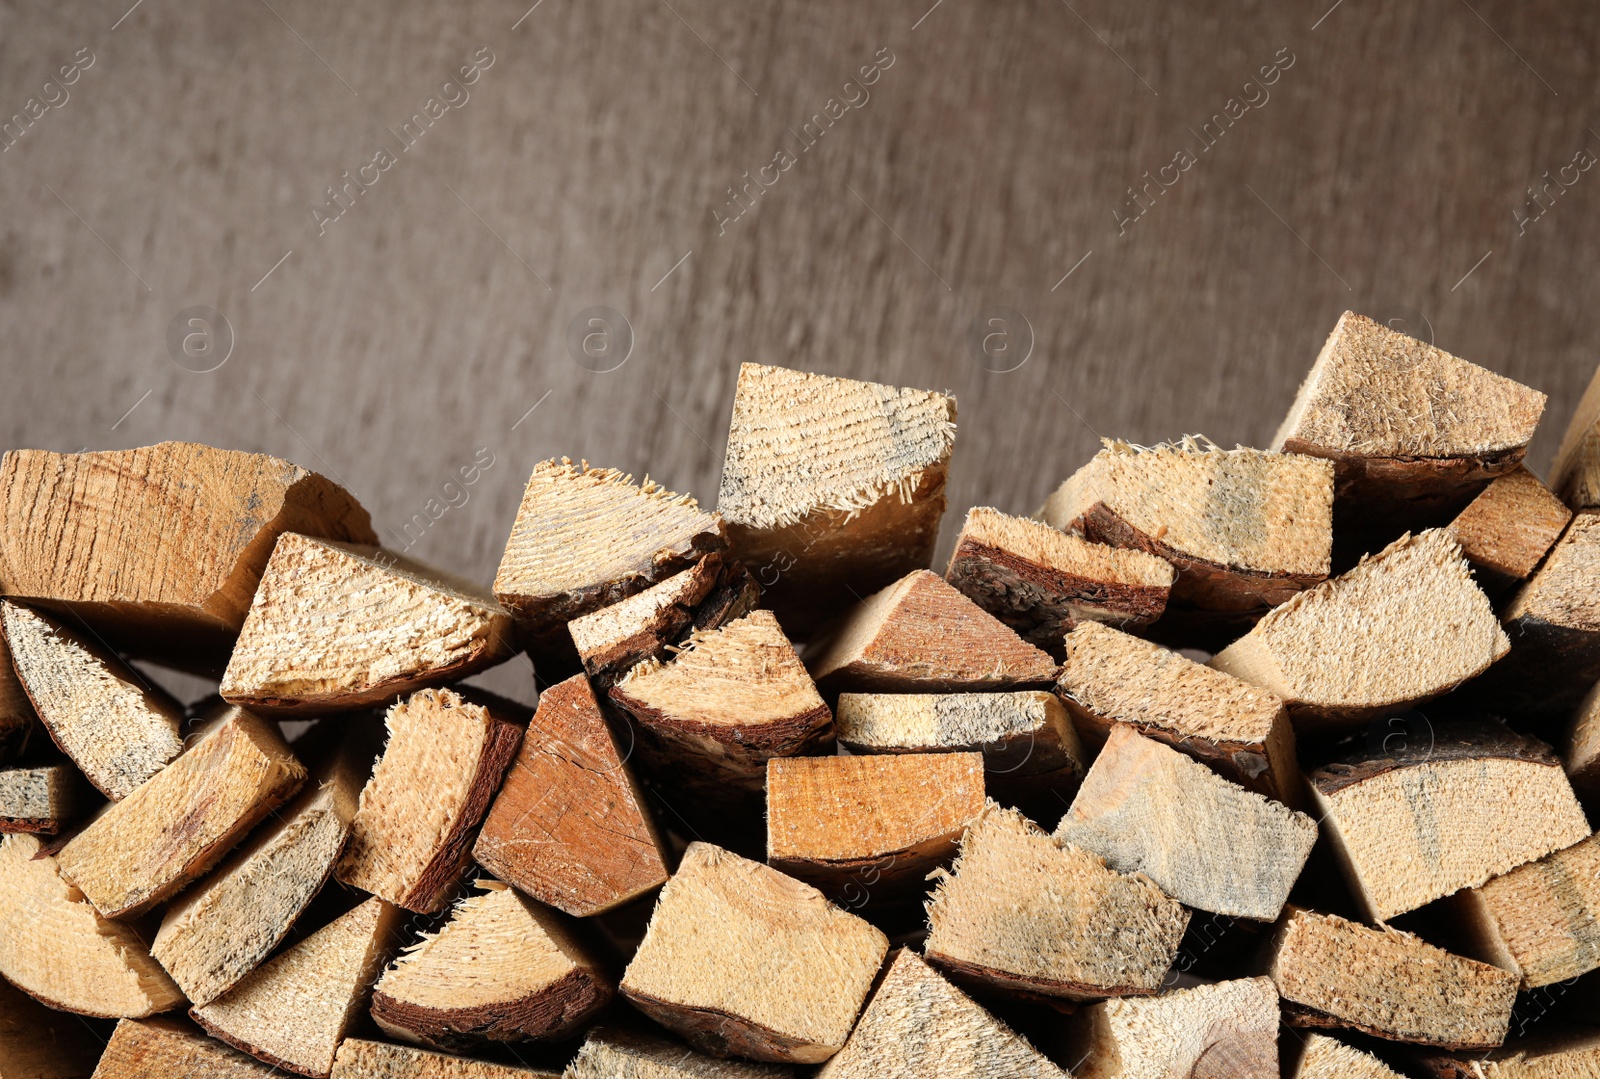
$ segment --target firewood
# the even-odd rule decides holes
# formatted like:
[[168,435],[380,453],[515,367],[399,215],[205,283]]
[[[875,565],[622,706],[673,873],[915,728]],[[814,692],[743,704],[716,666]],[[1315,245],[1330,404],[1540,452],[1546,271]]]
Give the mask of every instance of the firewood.
[[68,763],[53,763],[0,768],[0,832],[25,832],[47,835],[55,834],[66,824],[88,814],[98,802],[95,793],[78,770]]
[[1431,699],[1480,674],[1505,655],[1511,646],[1483,592],[1478,588],[1454,538],[1445,530],[1432,529],[1415,536],[1404,536],[1344,574],[1307,591],[1265,615],[1249,633],[1212,658],[1212,666],[1284,697],[1298,728],[1315,730],[1348,726]]
[[397,1045],[357,1038],[347,1038],[340,1044],[331,1075],[333,1079],[562,1079],[557,1073],[447,1055],[410,1046]]
[[340,882],[382,897],[395,905],[426,914],[439,910],[450,900],[468,864],[475,834],[523,737],[523,709],[498,698],[443,689],[424,689],[390,707],[385,717],[389,741],[361,793],[350,837],[335,871]]
[[1567,504],[1575,509],[1600,508],[1600,368],[1589,383],[1565,431],[1550,470],[1550,485]]
[[1305,1036],[1301,1054],[1288,1079],[1405,1079],[1376,1057],[1322,1034],[1312,1033]]
[[226,994],[211,1003],[191,1009],[190,1015],[212,1035],[267,1063],[302,1075],[328,1077],[337,1049],[367,1003],[371,985],[391,954],[401,912],[380,898],[370,898],[252,971]]
[[1094,853],[1058,842],[1016,811],[991,806],[967,829],[953,873],[942,874],[927,907],[930,927],[924,952],[932,963],[963,979],[1018,993],[1080,1000],[1155,993],[1172,963],[1189,921],[1189,912],[1143,876],[1115,873]]
[[89,1079],[96,1066],[98,1047],[92,1039],[85,1038],[82,1021],[76,1017],[46,1007],[0,978],[0,1075],[8,1079]]
[[1571,521],[1572,512],[1533,474],[1522,466],[1493,480],[1448,526],[1486,591],[1498,593],[1530,576]]
[[1176,572],[1169,562],[1140,550],[1119,548],[1091,542],[1038,521],[1006,515],[988,507],[969,510],[945,575],[948,582],[1013,629],[1027,641],[1061,659],[1063,635],[1081,621],[1090,620],[1131,627],[1147,625],[1162,615]]
[[1144,999],[1112,999],[1093,1005],[1079,1013],[1074,1025],[1074,1079],[1277,1079],[1280,1073],[1277,1041],[1279,1021],[1278,997],[1266,978],[1250,978],[1198,986]]
[[620,990],[636,1007],[706,1052],[780,1062],[819,1063],[841,1049],[888,950],[887,937],[872,925],[830,904],[819,891],[774,869],[698,841],[687,848],[677,873],[662,890],[645,936],[624,975]]
[[787,1066],[734,1060],[719,1060],[690,1050],[680,1042],[636,1032],[602,1027],[592,1031],[564,1074],[564,1079],[794,1079],[795,1071]]
[[1316,840],[1317,824],[1308,816],[1227,780],[1182,753],[1118,723],[1055,832],[1056,838],[1098,854],[1120,873],[1143,872],[1165,893],[1192,908],[1228,916],[1271,922],[1278,915]]
[[930,562],[945,506],[945,482],[955,435],[956,401],[947,395],[747,363],[739,371],[717,508],[726,521],[734,552],[756,575],[787,631],[805,637],[831,613],[851,604],[853,595],[873,591]]
[[20,758],[28,747],[37,724],[37,720],[31,702],[16,675],[3,631],[0,627],[0,763]]
[[1566,734],[1563,764],[1577,793],[1586,798],[1600,796],[1600,682],[1597,682],[1584,699],[1574,714]]
[[1009,1028],[944,979],[912,951],[900,951],[843,1049],[819,1070],[817,1079],[875,1079],[887,1075],[905,1079],[936,1079],[956,1075],[976,1079],[1069,1079],[1068,1074]]
[[1458,1049],[1492,1048],[1505,1039],[1517,988],[1517,975],[1444,951],[1411,934],[1387,928],[1374,929],[1331,915],[1290,907],[1272,942],[1269,974],[1284,1002],[1284,1023],[1298,1027],[1353,1029],[1387,1039]]
[[1345,868],[1353,891],[1369,919],[1382,922],[1463,888],[1480,886],[1491,878],[1588,837],[1590,828],[1558,760],[1543,742],[1514,733],[1500,723],[1464,721],[1435,729],[1434,738],[1353,762],[1329,765],[1308,776],[1312,798]]
[[59,851],[60,871],[107,917],[124,918],[140,915],[171,896],[214,866],[253,826],[295,794],[306,779],[306,770],[285,744],[276,725],[240,708],[228,708],[208,725],[172,763],[119,802],[112,804]]
[[929,871],[952,858],[968,823],[985,805],[983,759],[979,753],[775,758],[767,763],[767,863],[853,906],[901,895],[921,885]]
[[1126,724],[1146,736],[1177,748],[1242,786],[1295,806],[1303,800],[1302,782],[1295,755],[1295,739],[1284,701],[1273,693],[1151,643],[1096,623],[1083,623],[1066,636],[1067,656],[1056,689],[1088,742],[1101,745],[1114,725]]
[[1039,688],[1049,686],[1056,674],[1055,660],[1047,653],[1022,640],[1015,632],[932,572],[918,570],[858,603],[808,664],[821,692],[858,691],[921,692]]
[[1441,1079],[1587,1079],[1600,1074],[1600,1033],[1590,1029],[1575,1029],[1514,1040],[1487,1053],[1477,1053],[1465,1058],[1438,1055],[1425,1057],[1420,1063],[1426,1070],[1424,1074]]
[[440,684],[494,664],[511,653],[511,616],[490,594],[470,584],[380,548],[337,543],[290,533],[278,539],[218,690],[225,699],[252,708],[294,715],[371,706],[424,686]]
[[205,1035],[190,1024],[169,1018],[139,1020],[125,1019],[119,1022],[93,1074],[93,1079],[147,1079],[152,1076],[199,1077],[206,1079],[265,1079],[278,1074],[278,1070]]
[[30,835],[7,835],[0,839],[0,976],[52,1008],[103,1017],[142,1017],[172,1009],[183,1002],[183,994],[148,952],[147,946],[131,926],[105,919],[60,873],[56,857],[43,853],[39,839]]
[[1460,893],[1457,900],[1468,922],[1477,957],[1520,975],[1522,988],[1529,989],[1573,979],[1600,966],[1600,836],[1593,836]]

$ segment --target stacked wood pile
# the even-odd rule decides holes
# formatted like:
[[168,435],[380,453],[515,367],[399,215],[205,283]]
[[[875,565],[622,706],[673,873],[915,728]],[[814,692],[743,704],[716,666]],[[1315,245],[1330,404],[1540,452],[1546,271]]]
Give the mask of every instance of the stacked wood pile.
[[[1268,449],[1223,449],[1196,435],[1149,447],[1110,440],[1026,517],[980,506],[966,512],[943,576],[932,570],[956,428],[952,397],[748,364],[740,372],[716,512],[646,479],[563,459],[534,466],[490,589],[383,549],[356,499],[329,480],[267,456],[174,443],[118,452],[11,451],[0,471],[0,1078],[308,1075],[344,1079],[732,1079],[924,1077],[1127,1079],[1600,1076],[1600,842],[1590,827],[1600,770],[1600,376],[1579,409],[1546,484],[1522,462],[1545,395],[1346,312]],[[182,702],[161,687],[168,669],[203,675],[216,692]]]

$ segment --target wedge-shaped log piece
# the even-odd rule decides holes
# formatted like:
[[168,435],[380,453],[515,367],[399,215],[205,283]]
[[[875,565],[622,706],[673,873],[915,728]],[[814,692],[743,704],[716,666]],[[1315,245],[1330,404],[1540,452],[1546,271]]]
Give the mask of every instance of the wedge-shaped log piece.
[[1284,1000],[1284,1021],[1291,1026],[1349,1028],[1387,1039],[1459,1049],[1491,1048],[1504,1041],[1517,989],[1518,976],[1493,966],[1453,955],[1412,935],[1387,928],[1375,929],[1333,916],[1291,907],[1273,939],[1269,975]]
[[1049,654],[1022,640],[1015,632],[930,571],[920,569],[856,604],[808,665],[822,692],[829,694],[845,691],[926,692],[1047,687],[1056,674],[1056,663]]
[[0,763],[21,757],[28,746],[38,724],[31,702],[16,675],[3,630],[0,628]]
[[441,1050],[468,1050],[483,1043],[558,1037],[573,1030],[612,998],[614,990],[597,965],[555,913],[498,882],[490,890],[460,901],[444,926],[398,959],[380,979],[373,993],[371,1013],[378,1026],[391,1036]]
[[0,600],[0,618],[18,679],[47,731],[61,749],[71,757],[91,783],[113,800],[121,799],[160,770],[182,750],[182,705],[138,675],[115,655],[58,622],[22,605]]
[[1309,777],[1312,798],[1345,868],[1353,891],[1370,919],[1382,922],[1463,888],[1480,886],[1491,878],[1586,838],[1591,830],[1560,763],[1545,743],[1514,733],[1498,722],[1463,721],[1437,727],[1433,736],[1394,753],[1322,768]]
[[787,1066],[709,1057],[686,1048],[683,1043],[632,1031],[602,1027],[592,1031],[564,1074],[563,1079],[794,1079],[795,1070]]
[[123,1019],[117,1026],[93,1075],[93,1079],[148,1079],[155,1076],[182,1077],[203,1077],[207,1079],[265,1079],[281,1073],[277,1069],[236,1050],[205,1034],[189,1023],[168,1018],[141,1020]]
[[890,1075],[906,1079],[938,1079],[955,1074],[975,1079],[1069,1079],[1068,1074],[933,970],[912,951],[900,951],[846,1044],[818,1073],[818,1079],[874,1079]]
[[392,706],[386,716],[388,742],[361,794],[350,837],[336,869],[338,880],[416,912],[436,912],[448,902],[469,862],[473,838],[522,739],[521,712],[506,701],[427,688]]
[[1124,626],[1143,626],[1157,619],[1164,610],[1176,573],[1171,564],[1144,551],[1100,545],[1034,520],[1006,515],[988,507],[970,509],[945,574],[947,581],[1029,641],[1060,659],[1064,634],[1081,621],[1090,620]]
[[1578,509],[1600,507],[1600,369],[1596,370],[1566,429],[1550,470],[1551,486],[1569,506]]
[[1483,592],[1477,586],[1456,542],[1446,530],[1432,529],[1414,536],[1404,536],[1344,574],[1306,592],[1268,613],[1249,633],[1212,658],[1213,667],[1270,690],[1286,700],[1295,722],[1309,728],[1348,726],[1441,695],[1458,684],[1479,675],[1507,653],[1511,645]]
[[1405,1079],[1400,1074],[1375,1057],[1325,1035],[1313,1033],[1304,1037],[1303,1047],[1295,1067],[1288,1079]]
[[852,594],[865,594],[930,563],[945,505],[945,482],[955,434],[956,401],[947,395],[745,363],[738,378],[718,501],[736,555],[755,572],[788,632],[806,635],[830,614],[852,603]]
[[1115,873],[1096,854],[1058,842],[1016,811],[991,805],[966,833],[953,874],[943,875],[927,905],[931,929],[924,949],[930,961],[957,976],[1020,993],[1080,1000],[1156,993],[1174,958],[1191,916],[1178,902],[1167,897],[1145,876]]
[[1600,682],[1597,682],[1575,712],[1567,735],[1563,763],[1576,791],[1585,798],[1600,795]]
[[1479,887],[1461,892],[1459,899],[1475,942],[1474,955],[1520,975],[1522,988],[1529,989],[1566,981],[1600,967],[1600,837],[1594,836],[1494,878]]
[[347,1038],[340,1044],[332,1072],[333,1079],[561,1079],[558,1073],[460,1057],[417,1048],[357,1038]]
[[184,1001],[183,994],[149,953],[147,947],[132,927],[103,918],[59,872],[56,858],[42,853],[39,839],[29,835],[8,835],[0,840],[0,976],[52,1008],[96,1016],[137,1018],[172,1009]]
[[1073,1058],[1084,1062],[1073,1069],[1074,1079],[1277,1079],[1280,1073],[1277,1041],[1279,1017],[1278,997],[1267,978],[1251,978],[1199,986],[1145,999],[1117,999],[1095,1004],[1077,1015]]
[[620,990],[635,1006],[705,1051],[779,1062],[818,1063],[842,1048],[887,952],[888,940],[876,927],[830,904],[819,891],[778,871],[704,842],[689,845],[678,871],[662,891],[644,939],[625,972]]
[[209,722],[177,759],[121,801],[113,804],[60,849],[61,870],[107,918],[136,917],[173,895],[214,866],[252,827],[294,795],[306,779],[306,770],[285,744],[275,724],[242,709],[231,706]]
[[1498,592],[1530,576],[1564,531],[1573,514],[1532,472],[1520,467],[1493,480],[1448,526],[1486,588]]
[[504,659],[512,650],[510,615],[488,592],[388,551],[286,534],[277,542],[222,680],[220,694],[236,704],[288,713],[309,713],[370,706],[423,686],[439,684],[471,673]]
[[1126,724],[1144,735],[1180,749],[1236,783],[1293,805],[1302,801],[1302,781],[1296,761],[1293,730],[1283,700],[1270,691],[1202,665],[1178,653],[1099,624],[1085,622],[1066,637],[1067,657],[1057,684],[1061,698],[1090,743],[1102,743],[1115,724]]
[[1428,1056],[1419,1063],[1427,1070],[1421,1073],[1441,1079],[1587,1079],[1600,1073],[1600,1033],[1590,1029],[1574,1029],[1512,1040],[1500,1048],[1466,1057]]
[[84,1024],[77,1017],[47,1008],[7,982],[0,978],[0,1075],[8,1079],[88,1079],[94,1071],[100,1048],[95,1039],[84,1037]]
[[983,759],[978,753],[919,754],[777,758],[767,763],[767,864],[820,888],[823,892],[854,907],[873,899],[882,900],[918,889],[930,870],[951,859],[968,824],[985,806]]
[[1193,908],[1227,916],[1272,921],[1277,917],[1314,844],[1318,827],[1310,817],[1229,781],[1184,754],[1118,724],[1055,832],[1056,838],[1098,854],[1120,873],[1144,872],[1166,894]]
[[54,763],[0,768],[0,832],[23,832],[46,835],[56,834],[65,824],[87,815],[98,802],[97,796],[79,771],[69,763]]
[[374,896],[257,968],[225,995],[208,1005],[191,1008],[191,1015],[212,1035],[269,1064],[303,1075],[325,1077],[331,1072],[337,1048],[367,1004],[371,986],[391,953],[401,916],[398,909]]

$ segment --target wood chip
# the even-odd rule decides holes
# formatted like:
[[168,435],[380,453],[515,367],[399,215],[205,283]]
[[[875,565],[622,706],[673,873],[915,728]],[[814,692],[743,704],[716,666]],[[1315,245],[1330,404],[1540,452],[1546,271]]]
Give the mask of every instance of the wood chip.
[[733,1060],[719,1060],[690,1050],[680,1042],[636,1032],[601,1027],[591,1031],[583,1046],[568,1067],[563,1079],[794,1079],[795,1071],[788,1066]]
[[84,1038],[85,1026],[79,1018],[46,1007],[0,978],[0,1075],[10,1079],[88,1079],[95,1070],[100,1047],[93,1038]]
[[125,1019],[119,1022],[93,1075],[93,1079],[146,1079],[151,1076],[200,1077],[207,1079],[265,1079],[281,1073],[277,1070],[208,1036],[189,1023],[167,1018],[141,1020]]
[[410,1046],[403,1046],[357,1038],[347,1038],[340,1044],[332,1073],[332,1079],[561,1079],[558,1073],[447,1055]]
[[1573,514],[1532,472],[1520,467],[1493,480],[1448,526],[1486,590],[1498,592],[1530,576],[1564,531]]
[[1151,998],[1107,1000],[1081,1011],[1075,1025],[1075,1060],[1087,1057],[1073,1069],[1074,1079],[1276,1079],[1280,1073],[1277,1042],[1279,1015],[1277,995],[1267,978],[1250,978],[1188,988]]
[[1373,1055],[1358,1050],[1326,1035],[1312,1033],[1304,1036],[1303,1048],[1294,1070],[1289,1075],[1289,1079],[1405,1079]]
[[0,768],[0,833],[17,832],[52,835],[61,830],[63,826],[88,814],[99,802],[97,795],[77,769],[66,762]]
[[1593,836],[1462,892],[1459,900],[1471,927],[1477,957],[1520,975],[1522,988],[1528,989],[1567,981],[1600,967],[1600,837]]
[[1600,1073],[1600,1033],[1590,1029],[1576,1029],[1515,1040],[1502,1047],[1464,1059],[1441,1056],[1426,1057],[1421,1063],[1427,1070],[1424,1074],[1441,1079],[1587,1079]]

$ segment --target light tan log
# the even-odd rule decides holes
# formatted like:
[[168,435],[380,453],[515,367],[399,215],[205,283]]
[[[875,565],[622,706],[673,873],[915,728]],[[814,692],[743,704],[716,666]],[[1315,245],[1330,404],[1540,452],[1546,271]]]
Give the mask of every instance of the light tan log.
[[1210,666],[1265,688],[1284,698],[1297,725],[1308,729],[1344,727],[1436,697],[1481,674],[1506,654],[1511,645],[1449,532],[1433,528],[1414,536],[1406,535],[1346,573],[1308,591],[1266,614],[1249,633],[1212,658]]
[[521,710],[504,701],[442,689],[425,689],[392,706],[387,713],[388,742],[360,796],[351,836],[335,871],[339,880],[417,912],[436,912],[448,902],[468,864],[474,836],[522,739]]
[[410,1046],[397,1045],[357,1038],[347,1038],[340,1044],[332,1073],[332,1079],[561,1079],[556,1072],[519,1067],[443,1054]]
[[374,896],[252,971],[230,991],[211,1003],[191,1009],[191,1014],[210,1034],[269,1064],[304,1075],[326,1077],[332,1069],[336,1051],[366,1005],[371,986],[393,950],[401,916],[397,908]]
[[1376,1057],[1322,1034],[1312,1033],[1305,1036],[1302,1051],[1293,1071],[1289,1073],[1288,1079],[1405,1079]]
[[1223,915],[1266,921],[1276,919],[1314,844],[1318,827],[1310,817],[1229,781],[1185,755],[1120,724],[1114,728],[1054,836],[1099,855],[1121,873],[1145,872],[1162,891],[1190,907]]
[[1269,974],[1284,1002],[1284,1022],[1290,1026],[1349,1028],[1387,1039],[1458,1049],[1492,1048],[1504,1041],[1516,993],[1518,976],[1492,966],[1451,954],[1412,935],[1387,928],[1374,929],[1334,916],[1291,907],[1273,938]]
[[0,763],[20,758],[27,748],[37,726],[37,719],[31,703],[16,676],[4,633],[0,630]]
[[774,869],[698,841],[687,848],[677,873],[662,891],[644,939],[625,972],[620,990],[633,1004],[704,1051],[778,1062],[818,1063],[842,1048],[888,949],[887,937],[872,925],[830,904],[819,891]]
[[510,614],[485,590],[383,549],[336,543],[290,533],[278,539],[218,690],[225,699],[248,707],[290,714],[305,714],[375,705],[416,689],[459,678],[500,661],[512,652]]
[[1156,620],[1163,612],[1177,572],[1169,562],[1143,551],[1097,544],[1032,519],[1010,516],[985,506],[969,510],[945,575],[947,581],[1033,644],[1061,658],[1063,635],[1080,621],[1091,620],[1125,627],[1144,626]]
[[1574,713],[1566,735],[1563,763],[1576,792],[1585,797],[1600,795],[1600,682],[1597,682]]
[[1600,507],[1600,368],[1596,369],[1564,433],[1550,470],[1550,485],[1567,504],[1575,509]]
[[23,832],[52,836],[65,825],[87,815],[99,802],[97,795],[77,769],[69,763],[54,763],[0,768],[0,833]]
[[1074,1079],[1277,1079],[1280,1073],[1277,1041],[1279,1018],[1278,999],[1271,982],[1262,977],[1192,987],[1150,998],[1109,1000],[1080,1011],[1074,1022]]
[[60,849],[60,870],[108,917],[135,917],[170,897],[210,869],[263,818],[294,795],[306,779],[306,770],[285,744],[276,725],[243,709],[229,707],[202,728],[182,755],[121,801],[113,804]]
[[823,694],[851,691],[925,692],[1046,687],[1055,677],[1056,663],[1049,654],[1022,640],[1016,633],[929,570],[918,570],[858,603],[807,664]]
[[1296,760],[1294,735],[1284,701],[1272,692],[1195,662],[1180,654],[1098,623],[1083,623],[1066,636],[1067,656],[1056,688],[1089,744],[1102,744],[1114,725],[1124,723],[1146,736],[1180,749],[1234,782],[1294,806],[1304,801],[1303,782]]
[[1498,592],[1529,577],[1561,535],[1571,519],[1572,513],[1537,477],[1521,466],[1494,479],[1448,526],[1486,590]]
[[1441,1079],[1589,1079],[1600,1074],[1600,1033],[1592,1029],[1576,1028],[1549,1034],[1542,1033],[1526,1038],[1516,1039],[1497,1049],[1463,1058],[1436,1056],[1427,1057],[1421,1063],[1427,1070],[1425,1074]]
[[629,1030],[602,1027],[593,1030],[563,1075],[563,1079],[795,1079],[795,1070],[786,1066],[731,1059],[719,1060],[688,1049],[683,1043]]
[[1594,836],[1489,880],[1484,885],[1461,892],[1458,899],[1474,942],[1473,955],[1519,975],[1523,990],[1567,981],[1600,967],[1600,837]]
[[1370,919],[1382,922],[1461,889],[1483,885],[1488,879],[1588,837],[1590,828],[1558,760],[1544,743],[1515,733],[1497,722],[1440,724],[1428,739],[1353,763],[1329,765],[1308,776],[1312,799],[1347,873],[1351,889]]
[[1122,875],[1107,867],[1101,858],[1080,848],[1062,844],[1015,811],[992,805],[967,829],[953,873],[942,873],[927,905],[930,927],[924,951],[932,963],[960,977],[1017,993],[1080,1000],[1155,993],[1171,965],[1189,921],[1189,912],[1141,875]]
[[93,1074],[93,1079],[150,1079],[154,1077],[193,1077],[207,1079],[267,1079],[281,1072],[206,1035],[191,1024],[170,1018],[141,1020],[125,1019],[119,1022]]
[[84,1024],[77,1017],[47,1008],[5,980],[0,978],[0,1075],[8,1079],[88,1079],[95,1068],[100,1046],[94,1038],[85,1036]]
[[61,877],[55,856],[42,855],[40,841],[31,835],[8,835],[0,839],[0,976],[53,1008],[104,1017],[141,1017],[172,1009],[184,1001],[179,989],[149,954],[147,946],[132,927],[103,918],[76,888]]
[[788,632],[805,638],[832,612],[930,562],[945,504],[945,482],[955,435],[956,401],[947,395],[747,363],[739,371],[717,506],[726,521],[734,552],[754,573]]

